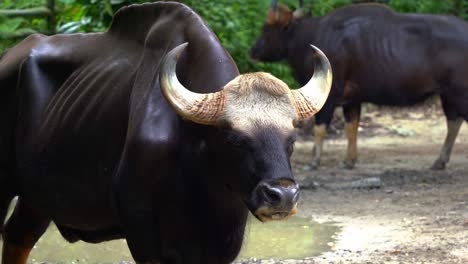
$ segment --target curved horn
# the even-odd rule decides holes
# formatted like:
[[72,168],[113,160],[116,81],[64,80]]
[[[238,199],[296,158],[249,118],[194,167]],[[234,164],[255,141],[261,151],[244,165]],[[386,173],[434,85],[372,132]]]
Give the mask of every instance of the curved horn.
[[168,102],[177,113],[184,118],[200,124],[208,125],[212,125],[216,124],[223,112],[225,103],[225,94],[224,90],[218,92],[206,94],[201,94],[193,92],[184,87],[179,81],[176,75],[176,67],[177,61],[181,53],[189,43],[183,43],[170,51],[166,56],[161,67],[159,78],[162,93]]
[[291,91],[292,97],[292,101],[296,111],[299,120],[307,119],[311,117],[322,108],[326,101],[331,89],[332,79],[332,69],[329,61],[323,52],[315,46],[311,45],[315,52],[314,56],[315,62],[314,74],[307,84],[299,89]]
[[276,11],[277,9],[277,0],[272,0],[271,7],[273,11]]

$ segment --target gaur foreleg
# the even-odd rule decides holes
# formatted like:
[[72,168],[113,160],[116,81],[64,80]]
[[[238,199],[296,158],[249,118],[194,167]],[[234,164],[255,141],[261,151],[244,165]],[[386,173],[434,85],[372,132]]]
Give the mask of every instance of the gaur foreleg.
[[317,169],[320,165],[321,155],[322,157],[323,145],[324,141],[327,135],[327,129],[332,119],[335,108],[334,104],[327,102],[321,110],[317,114],[315,117],[314,135],[314,139],[313,156],[311,166],[313,169]]
[[441,170],[445,169],[446,165],[449,161],[451,152],[462,123],[463,123],[463,119],[460,115],[460,113],[457,108],[458,105],[455,103],[457,99],[451,98],[445,95],[441,95],[441,101],[443,110],[446,117],[447,125],[447,134],[443,145],[438,158],[432,165],[431,169],[436,170]]
[[463,118],[459,117],[453,120],[447,119],[447,132],[446,137],[438,158],[433,164],[431,168],[431,169],[436,170],[441,170],[445,169],[447,163],[449,162],[452,149],[459,131],[462,123],[463,123]]
[[[440,152],[439,156],[430,169],[437,170],[443,170],[450,159],[450,155],[462,123],[463,123],[463,118],[468,119],[468,111],[464,111],[466,107],[468,98],[461,96],[456,97],[444,94],[441,94],[440,98],[444,112],[447,122],[447,134],[445,138],[444,144]],[[454,86],[450,89],[454,90],[452,92],[456,91],[457,87],[459,90],[461,86]],[[459,91],[463,91],[466,89],[462,89]]]
[[50,222],[50,220],[46,218],[33,209],[27,206],[20,198],[11,217],[6,224],[2,254],[2,264],[27,264],[27,259],[34,245],[46,230]]
[[345,127],[345,131],[348,143],[347,148],[347,153],[344,161],[343,162],[343,167],[347,169],[353,169],[357,160],[357,137],[360,118],[361,110],[361,104],[353,104],[349,105],[343,106],[343,111],[346,122]]

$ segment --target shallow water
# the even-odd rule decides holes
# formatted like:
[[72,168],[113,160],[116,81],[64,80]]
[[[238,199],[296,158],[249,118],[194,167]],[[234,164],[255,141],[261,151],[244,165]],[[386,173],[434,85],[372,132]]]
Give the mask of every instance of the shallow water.
[[252,219],[247,229],[244,247],[239,255],[238,259],[245,259],[253,257],[263,259],[267,258],[284,259],[296,259],[319,255],[321,253],[328,251],[330,248],[329,243],[334,241],[333,237],[340,230],[334,223],[324,223],[320,224],[307,218],[293,217],[286,221],[262,223],[254,219]]
[[[275,258],[279,259],[302,258],[310,256],[314,256],[329,250],[328,243],[333,241],[333,236],[340,230],[337,226],[330,223],[320,224],[309,219],[297,217],[293,217],[287,221],[262,223],[252,218],[247,226],[245,243],[238,259],[259,258]],[[64,264],[87,263],[118,263],[124,261],[131,261],[132,259],[126,244],[125,240],[118,240],[96,244],[90,244],[82,242],[78,242],[73,244],[66,242],[61,236],[55,225],[51,225],[35,246],[29,259],[32,262],[48,262]]]

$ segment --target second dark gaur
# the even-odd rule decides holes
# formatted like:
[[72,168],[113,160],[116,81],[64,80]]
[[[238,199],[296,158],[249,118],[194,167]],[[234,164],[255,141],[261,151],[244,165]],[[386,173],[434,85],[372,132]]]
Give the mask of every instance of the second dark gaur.
[[439,95],[447,121],[448,132],[439,156],[432,165],[432,169],[444,169],[449,160],[451,151],[462,123],[468,119],[468,23],[452,16],[421,14],[400,14],[383,5],[377,4],[357,4],[338,9],[322,17],[313,17],[302,13],[302,0],[298,9],[293,12],[286,7],[273,1],[260,37],[250,51],[251,59],[267,62],[286,60],[292,68],[296,79],[303,86],[314,72],[313,54],[308,49],[309,42],[317,46],[328,56],[332,65],[334,78],[330,95],[321,111],[316,116],[316,125],[314,129],[315,144],[312,165],[319,167],[326,130],[331,121],[335,107],[342,105],[346,122],[345,130],[348,141],[348,148],[344,163],[344,168],[354,168],[357,158],[357,136],[362,102],[369,102],[378,105],[401,106],[412,106],[434,95]]

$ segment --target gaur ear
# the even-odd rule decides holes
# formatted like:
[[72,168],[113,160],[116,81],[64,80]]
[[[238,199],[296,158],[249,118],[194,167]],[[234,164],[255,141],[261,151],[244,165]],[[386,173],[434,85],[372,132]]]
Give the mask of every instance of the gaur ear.
[[290,9],[286,6],[281,4],[279,4],[276,9],[277,10],[273,10],[271,7],[269,10],[266,23],[270,25],[280,25],[281,27],[285,27],[290,23],[293,18],[293,12],[289,10]]

